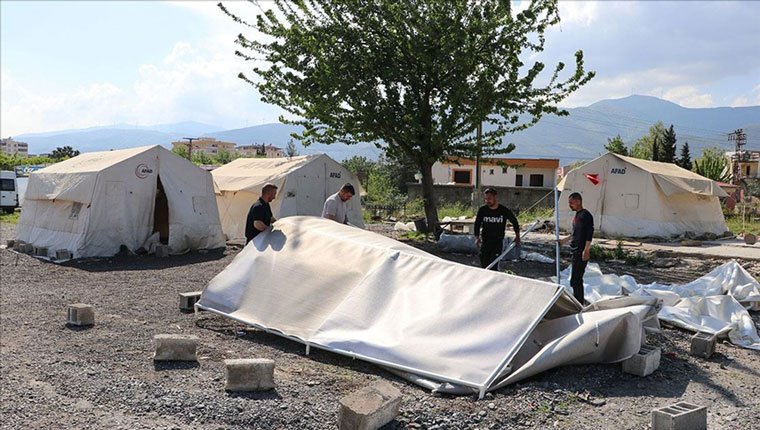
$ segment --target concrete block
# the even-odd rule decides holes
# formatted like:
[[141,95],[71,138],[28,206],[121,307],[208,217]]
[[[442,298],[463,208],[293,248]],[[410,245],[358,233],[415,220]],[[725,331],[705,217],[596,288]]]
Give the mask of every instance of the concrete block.
[[339,425],[340,430],[376,430],[393,420],[398,414],[402,397],[400,391],[385,381],[379,381],[369,386],[350,394],[340,400]]
[[691,355],[705,358],[709,358],[714,353],[717,341],[717,335],[704,332],[697,332],[691,339],[691,346],[690,351]]
[[622,362],[622,368],[623,372],[644,377],[649,375],[655,371],[659,367],[662,349],[644,345],[637,354]]
[[229,359],[224,360],[225,368],[225,390],[232,391],[265,391],[275,388],[274,375],[275,364],[273,360],[267,359]]
[[15,247],[16,241],[13,239],[8,239],[6,243],[6,248],[9,249],[15,249]]
[[641,331],[641,333],[640,346],[643,347],[646,345],[647,338],[646,336],[646,332],[643,328]]
[[686,402],[679,402],[672,405],[652,410],[652,420],[651,424],[652,430],[707,430],[707,407],[694,405]]
[[196,351],[199,338],[193,335],[163,334],[155,335],[153,339],[155,346],[154,361],[197,361]]
[[168,245],[157,245],[155,248],[155,256],[161,258],[168,257],[169,255],[169,249]]
[[48,257],[48,248],[46,247],[35,247],[37,246],[33,247],[33,254],[36,256]]
[[180,303],[180,310],[185,311],[193,311],[195,303],[200,299],[202,291],[195,291],[191,292],[179,293]]
[[22,249],[25,244],[25,242],[20,240],[16,240],[14,244],[13,248],[15,251],[22,252]]
[[92,305],[78,303],[68,305],[68,324],[79,326],[86,326],[94,324],[94,309]]
[[55,255],[55,259],[58,260],[68,260],[72,258],[71,252],[69,250],[61,249],[60,250],[56,250]]

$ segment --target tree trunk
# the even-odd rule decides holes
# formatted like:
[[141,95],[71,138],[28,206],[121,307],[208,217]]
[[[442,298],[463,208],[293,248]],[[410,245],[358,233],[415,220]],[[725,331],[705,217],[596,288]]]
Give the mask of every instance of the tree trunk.
[[435,233],[438,225],[438,220],[437,205],[434,196],[432,169],[432,164],[422,163],[424,164],[419,165],[422,175],[422,190],[426,219],[429,232]]

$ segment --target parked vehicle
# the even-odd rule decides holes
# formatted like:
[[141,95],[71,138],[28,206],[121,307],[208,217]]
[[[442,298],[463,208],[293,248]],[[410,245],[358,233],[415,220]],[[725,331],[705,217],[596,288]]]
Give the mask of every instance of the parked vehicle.
[[0,209],[8,213],[13,213],[19,205],[18,188],[16,173],[12,171],[0,171]]

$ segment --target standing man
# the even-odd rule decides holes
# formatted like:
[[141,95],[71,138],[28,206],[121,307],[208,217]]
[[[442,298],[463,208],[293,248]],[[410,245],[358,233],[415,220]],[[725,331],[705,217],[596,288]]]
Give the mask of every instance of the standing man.
[[583,278],[587,264],[590,258],[590,250],[594,229],[594,223],[592,214],[587,210],[583,208],[581,194],[575,192],[570,195],[568,200],[570,209],[575,211],[571,235],[559,240],[560,245],[570,242],[572,254],[572,266],[570,284],[573,290],[574,296],[582,306],[584,303],[584,289]]
[[[481,267],[485,268],[502,253],[503,244],[503,240],[505,236],[505,230],[507,219],[512,225],[515,232],[515,244],[520,245],[520,233],[519,224],[513,212],[497,202],[497,191],[492,188],[487,188],[484,192],[484,199],[486,204],[478,209],[474,227],[474,231],[476,238],[476,243],[480,248],[480,255]],[[498,271],[498,264],[491,269]],[[482,228],[482,242],[481,239],[481,226]]]
[[328,197],[325,202],[323,208],[322,217],[330,219],[340,223],[347,224],[348,222],[348,206],[347,204],[355,194],[355,190],[352,184],[346,182],[338,192]]
[[245,230],[246,240],[246,244],[259,234],[268,228],[276,220],[273,216],[270,205],[270,202],[276,198],[277,190],[277,186],[267,182],[262,189],[261,196],[251,207],[247,216]]

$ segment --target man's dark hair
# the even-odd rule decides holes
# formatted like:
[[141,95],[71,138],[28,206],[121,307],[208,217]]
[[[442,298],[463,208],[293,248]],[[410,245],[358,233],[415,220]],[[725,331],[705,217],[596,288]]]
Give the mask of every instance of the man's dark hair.
[[580,193],[576,192],[575,192],[571,194],[568,199],[571,200],[577,200],[582,202],[582,196]]
[[352,184],[351,183],[347,183],[342,186],[340,191],[344,191],[349,192],[353,197],[355,194],[355,190]]
[[493,188],[486,188],[484,192],[484,194],[498,195],[497,194],[497,190]]
[[262,189],[262,195],[270,191],[271,190],[277,190],[278,187],[276,185],[269,183],[268,183],[264,185]]

